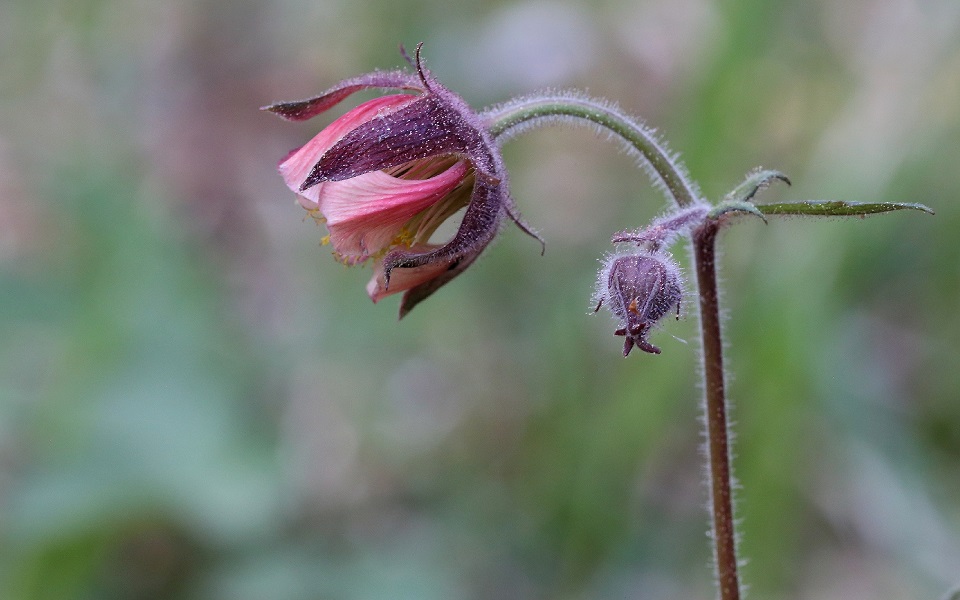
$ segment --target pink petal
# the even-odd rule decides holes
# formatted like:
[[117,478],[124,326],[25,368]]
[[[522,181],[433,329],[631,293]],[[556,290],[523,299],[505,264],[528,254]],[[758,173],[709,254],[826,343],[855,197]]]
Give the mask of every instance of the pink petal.
[[[300,187],[322,155],[342,137],[357,127],[372,120],[385,111],[391,111],[401,106],[416,100],[418,96],[403,94],[395,94],[374,99],[359,105],[334,121],[302,147],[292,152],[280,162],[278,169],[290,189],[299,193]],[[321,186],[317,185],[302,194],[305,198],[314,202]]]
[[345,181],[321,183],[317,207],[325,218],[334,249],[343,257],[360,261],[392,245],[406,224],[418,213],[439,202],[465,179],[469,172],[469,166],[461,160],[438,175],[425,180],[409,180],[397,178],[377,170]]
[[[396,268],[392,270],[389,289],[385,289],[384,282],[383,262],[379,260],[375,266],[375,273],[366,288],[368,295],[374,303],[387,296],[408,290],[433,279],[447,271],[452,261],[442,261],[411,268]],[[439,246],[429,244],[425,244],[412,247],[418,251],[429,251]]]

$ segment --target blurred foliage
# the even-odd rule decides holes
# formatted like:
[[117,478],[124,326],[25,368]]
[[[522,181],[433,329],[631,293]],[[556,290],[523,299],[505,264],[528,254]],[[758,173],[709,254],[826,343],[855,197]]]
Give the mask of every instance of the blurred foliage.
[[722,238],[725,288],[746,580],[758,598],[935,598],[960,581],[960,243],[960,6],[952,0],[757,1],[443,2],[438,0],[226,2],[11,0],[0,6],[0,597],[8,600],[120,599],[701,598],[712,597],[699,446],[696,331],[692,314],[654,335],[663,355],[622,357],[610,321],[586,316],[595,269],[613,231],[640,226],[663,210],[663,201],[623,155],[585,131],[541,130],[506,147],[515,198],[548,241],[547,253],[511,228],[471,271],[397,324],[393,298],[373,307],[362,292],[369,271],[336,265],[274,170],[275,161],[327,121],[290,125],[255,110],[261,104],[313,94],[346,76],[401,64],[396,44],[422,42],[436,76],[478,107],[543,86],[584,88],[610,98],[662,130],[711,199],[719,199],[757,164],[787,172],[796,185],[765,191],[767,201],[818,199],[927,203],[938,215],[900,214],[852,220],[743,221]]

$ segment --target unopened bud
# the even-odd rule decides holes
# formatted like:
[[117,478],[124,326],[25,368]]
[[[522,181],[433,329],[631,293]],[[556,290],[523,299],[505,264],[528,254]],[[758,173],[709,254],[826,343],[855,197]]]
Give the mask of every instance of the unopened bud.
[[647,341],[651,327],[668,312],[676,308],[679,318],[679,306],[683,296],[682,280],[677,266],[670,256],[662,252],[639,251],[628,254],[613,255],[606,262],[599,275],[595,297],[597,304],[595,312],[605,303],[620,323],[614,335],[625,336],[623,355],[627,356],[635,345],[645,352],[660,354],[660,349]]

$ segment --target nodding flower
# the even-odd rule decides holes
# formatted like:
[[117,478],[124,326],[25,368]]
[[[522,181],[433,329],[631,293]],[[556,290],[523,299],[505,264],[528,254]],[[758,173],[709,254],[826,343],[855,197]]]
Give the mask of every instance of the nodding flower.
[[[328,227],[329,241],[338,260],[350,265],[374,261],[374,275],[366,289],[374,303],[390,294],[404,292],[400,310],[401,318],[421,301],[465,270],[495,237],[505,216],[511,218],[523,231],[540,239],[520,220],[509,193],[508,175],[499,149],[479,117],[461,97],[438,83],[424,66],[420,56],[421,43],[413,61],[404,53],[417,74],[400,71],[370,73],[342,81],[319,96],[300,101],[278,103],[262,108],[294,122],[309,119],[331,108],[354,92],[372,88],[390,88],[411,92],[384,96],[362,103],[331,123],[305,145],[289,153],[279,164],[279,171],[304,208]],[[465,207],[462,220],[452,238],[441,244],[430,239],[441,223]]]

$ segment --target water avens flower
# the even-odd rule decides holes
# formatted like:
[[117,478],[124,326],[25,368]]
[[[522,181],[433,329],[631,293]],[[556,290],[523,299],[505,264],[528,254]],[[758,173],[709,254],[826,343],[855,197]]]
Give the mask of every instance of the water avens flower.
[[[494,238],[505,215],[511,218],[527,233],[534,235],[519,219],[509,194],[508,176],[499,150],[479,117],[462,98],[437,82],[423,65],[418,44],[415,62],[416,76],[402,71],[376,72],[345,80],[318,96],[303,101],[279,103],[263,108],[289,120],[300,121],[316,116],[357,91],[370,88],[391,88],[415,92],[390,95],[365,102],[338,118],[305,145],[292,152],[279,163],[279,171],[304,208],[326,224],[336,258],[347,264],[374,262],[374,275],[366,290],[374,302],[390,294],[404,292],[400,316],[462,272]],[[443,244],[430,240],[441,223],[465,207],[457,233]]]

